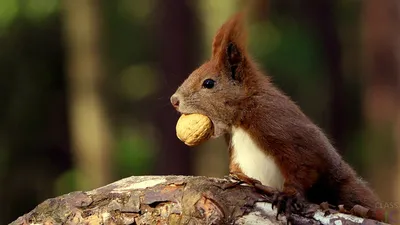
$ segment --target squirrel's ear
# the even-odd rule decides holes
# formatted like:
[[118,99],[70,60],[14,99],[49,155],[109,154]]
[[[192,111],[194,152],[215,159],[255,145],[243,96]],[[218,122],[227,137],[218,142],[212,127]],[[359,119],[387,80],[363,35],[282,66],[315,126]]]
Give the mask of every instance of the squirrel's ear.
[[226,22],[221,26],[214,38],[212,49],[212,59],[217,61],[219,65],[228,66],[232,76],[235,80],[235,71],[238,66],[245,60],[246,56],[246,33],[244,27],[244,13],[238,13],[232,17]]

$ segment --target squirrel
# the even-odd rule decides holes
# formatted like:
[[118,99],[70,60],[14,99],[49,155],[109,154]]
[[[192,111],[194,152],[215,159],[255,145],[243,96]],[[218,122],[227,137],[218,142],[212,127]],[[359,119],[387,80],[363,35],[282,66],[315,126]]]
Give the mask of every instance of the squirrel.
[[184,114],[198,113],[208,116],[212,122],[214,127],[213,139],[222,136],[227,136],[230,156],[229,172],[237,177],[260,183],[277,191],[272,205],[278,208],[278,215],[282,213],[290,213],[296,201],[301,199],[318,204],[326,202],[332,205],[344,205],[345,209],[358,205],[372,209],[379,200],[367,183],[360,179],[351,166],[343,160],[323,131],[302,112],[298,105],[273,84],[270,78],[262,72],[247,51],[246,42],[247,37],[244,24],[243,13],[237,13],[220,27],[213,40],[211,58],[191,73],[170,98],[171,103],[179,113]]

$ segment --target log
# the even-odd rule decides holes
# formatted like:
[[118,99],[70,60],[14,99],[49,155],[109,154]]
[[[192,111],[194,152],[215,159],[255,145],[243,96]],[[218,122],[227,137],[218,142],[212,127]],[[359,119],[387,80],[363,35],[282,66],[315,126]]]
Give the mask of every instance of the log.
[[[286,217],[280,216],[276,220],[276,211],[271,208],[271,198],[256,191],[254,187],[246,185],[237,185],[226,189],[226,186],[233,182],[227,179],[193,176],[132,176],[90,191],[77,191],[46,200],[31,211],[15,220],[11,225],[43,224],[47,225],[54,224],[171,224],[286,224]],[[308,216],[293,215],[293,224],[385,224],[375,221],[337,212],[326,216],[322,210],[318,209]]]

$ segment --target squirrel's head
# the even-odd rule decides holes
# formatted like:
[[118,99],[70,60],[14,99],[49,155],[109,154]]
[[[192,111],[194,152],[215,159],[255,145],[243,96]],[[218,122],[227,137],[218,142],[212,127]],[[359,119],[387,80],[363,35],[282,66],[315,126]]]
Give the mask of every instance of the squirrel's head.
[[171,103],[180,113],[185,114],[199,113],[208,116],[214,124],[214,137],[217,137],[229,131],[231,127],[238,119],[243,104],[250,95],[253,87],[251,83],[254,83],[253,74],[251,63],[246,51],[246,38],[243,21],[243,14],[236,14],[220,27],[213,41],[211,59],[206,62],[190,74],[189,76],[171,97]]

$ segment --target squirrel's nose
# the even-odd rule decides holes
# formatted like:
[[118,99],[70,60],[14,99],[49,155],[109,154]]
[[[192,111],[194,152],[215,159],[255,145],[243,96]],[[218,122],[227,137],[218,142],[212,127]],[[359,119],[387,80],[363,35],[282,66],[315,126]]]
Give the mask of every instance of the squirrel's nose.
[[178,96],[175,94],[171,96],[170,100],[172,104],[175,108],[178,108],[180,103]]

